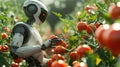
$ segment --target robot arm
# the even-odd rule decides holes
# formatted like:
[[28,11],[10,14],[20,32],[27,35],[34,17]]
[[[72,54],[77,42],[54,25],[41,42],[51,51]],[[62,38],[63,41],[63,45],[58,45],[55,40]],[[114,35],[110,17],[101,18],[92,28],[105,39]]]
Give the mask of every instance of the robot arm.
[[26,45],[23,46],[24,35],[23,37],[23,35],[19,33],[15,33],[14,37],[13,35],[12,46],[12,52],[17,55],[21,57],[27,57],[37,52],[41,51],[41,46],[39,45],[24,46]]

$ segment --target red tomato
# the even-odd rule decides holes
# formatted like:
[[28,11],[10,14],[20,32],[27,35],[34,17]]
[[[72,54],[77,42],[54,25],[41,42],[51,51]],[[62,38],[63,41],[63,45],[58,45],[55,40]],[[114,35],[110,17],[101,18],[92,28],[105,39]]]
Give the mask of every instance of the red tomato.
[[120,23],[115,23],[111,25],[109,29],[103,32],[103,40],[105,44],[106,47],[111,50],[114,56],[118,56],[120,53],[120,45],[119,47],[120,43]]
[[92,50],[90,46],[86,45],[82,45],[78,46],[78,48],[76,50],[79,56],[79,57],[83,57],[87,52],[91,52]]
[[70,53],[70,58],[74,61],[78,59],[79,57],[78,53],[76,52],[78,51],[75,51]]
[[68,47],[68,44],[64,41],[62,39],[60,45],[66,48]]
[[89,34],[93,34],[94,31],[95,33],[96,27],[93,23],[92,23],[88,25],[86,30],[87,30],[88,35]]
[[58,60],[64,60],[65,59],[64,56],[63,56],[59,54],[54,54],[52,57],[52,58],[53,61]]
[[82,62],[78,63],[77,63],[72,66],[74,67],[88,67],[86,63]]
[[48,38],[50,39],[59,38],[55,35],[52,35]]
[[101,25],[98,21],[96,24],[95,22],[95,27],[97,28]]
[[113,19],[117,19],[120,18],[120,7],[116,6],[115,6],[111,9],[110,13],[110,17]]
[[48,67],[50,67],[53,62],[53,60],[51,58],[47,63]]
[[7,45],[3,45],[2,48],[3,53],[4,52],[8,52],[9,47]]
[[5,39],[9,36],[7,34],[3,32],[2,34],[1,32],[2,38],[3,39]]
[[92,9],[90,5],[86,5],[84,9],[85,9],[87,13],[90,13],[91,8]]
[[59,61],[54,61],[51,66],[52,67],[68,67],[67,64],[68,63],[66,63],[62,60],[57,60]]
[[13,63],[13,65],[12,63],[10,67],[18,67],[20,66],[16,63]]
[[54,49],[54,53],[59,54],[63,54],[67,51],[65,51],[65,47],[61,46],[56,46]]
[[103,37],[103,32],[108,29],[109,29],[109,25],[107,24],[103,25],[102,25],[97,29],[96,29],[95,33],[95,37],[97,41],[98,42],[100,47],[103,47],[104,45],[103,39],[102,35]]
[[87,26],[87,23],[85,22],[80,21],[82,22],[78,22],[77,27],[78,31],[80,32],[84,30],[86,30]]
[[14,59],[15,64],[16,63],[18,63],[22,62],[23,59],[19,57],[19,58]]
[[0,51],[2,51],[2,45],[0,45]]

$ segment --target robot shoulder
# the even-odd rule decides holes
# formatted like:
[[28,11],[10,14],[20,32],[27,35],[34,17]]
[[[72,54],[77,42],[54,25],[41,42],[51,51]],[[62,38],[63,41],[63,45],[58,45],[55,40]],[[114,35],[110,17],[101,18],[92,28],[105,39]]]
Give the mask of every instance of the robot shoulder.
[[24,43],[27,42],[30,36],[30,30],[27,25],[26,23],[20,22],[14,25],[16,26],[13,27],[11,36],[13,37],[15,34],[15,33],[19,33],[23,35],[24,37]]

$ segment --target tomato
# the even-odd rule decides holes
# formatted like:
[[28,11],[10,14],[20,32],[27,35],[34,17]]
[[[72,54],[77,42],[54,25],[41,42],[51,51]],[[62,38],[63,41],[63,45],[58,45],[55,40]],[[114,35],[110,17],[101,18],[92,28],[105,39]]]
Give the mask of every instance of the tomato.
[[0,51],[2,51],[2,45],[0,45]]
[[85,9],[87,13],[90,13],[90,10],[93,9],[89,6],[91,5],[86,5],[84,9]]
[[59,54],[63,54],[67,51],[65,51],[65,47],[61,46],[56,46],[54,49],[54,53]]
[[76,50],[79,56],[79,57],[83,57],[87,52],[91,52],[92,50],[90,46],[86,45],[82,45],[78,46],[78,48]]
[[93,23],[92,23],[88,25],[86,30],[87,30],[88,35],[89,34],[93,34],[94,31],[95,33],[96,27]]
[[64,60],[65,59],[64,56],[63,56],[60,54],[54,54],[52,57],[52,59],[53,61],[58,60]]
[[96,24],[95,22],[95,27],[97,28],[101,25],[98,21]]
[[63,40],[61,40],[57,42],[54,44],[62,46],[66,48],[68,47],[67,43]]
[[59,61],[54,61],[51,66],[52,67],[68,67],[67,64],[68,63],[66,63],[62,60],[57,60]]
[[103,36],[103,32],[108,29],[109,29],[109,25],[107,24],[103,25],[102,25],[97,29],[96,29],[95,33],[95,37],[97,41],[98,42],[100,47],[101,47],[105,46],[103,41],[103,37],[101,36]]
[[63,40],[62,39],[60,45],[66,48],[68,47],[68,44]]
[[16,63],[13,63],[13,65],[12,63],[10,67],[18,67],[20,66]]
[[88,67],[86,63],[82,62],[78,63],[77,63],[72,66],[74,67]]
[[59,38],[55,35],[52,35],[48,38],[50,39]]
[[78,31],[80,32],[84,30],[86,30],[87,26],[87,23],[82,21],[80,22],[78,22],[77,27]]
[[82,37],[83,39],[87,39],[89,37],[87,35],[83,35]]
[[48,67],[50,67],[53,62],[53,60],[51,58],[47,63]]
[[120,18],[120,7],[116,6],[115,6],[111,9],[110,13],[110,17],[113,19],[117,19]]
[[4,30],[9,33],[10,33],[10,29],[8,27],[4,27]]
[[70,58],[74,61],[78,59],[79,57],[78,53],[76,52],[78,51],[75,51],[70,53]]
[[4,31],[2,34],[1,32],[2,38],[2,39],[6,39],[8,36]]
[[3,53],[4,52],[8,52],[9,47],[7,45],[3,45],[2,48]]
[[120,53],[120,23],[115,23],[111,25],[109,29],[103,32],[103,40],[105,44],[106,47],[111,50],[111,51],[114,56],[118,56]]
[[16,63],[18,63],[22,62],[23,59],[19,57],[19,58],[14,59],[15,64]]
[[105,3],[109,2],[107,1],[109,0],[104,0]]

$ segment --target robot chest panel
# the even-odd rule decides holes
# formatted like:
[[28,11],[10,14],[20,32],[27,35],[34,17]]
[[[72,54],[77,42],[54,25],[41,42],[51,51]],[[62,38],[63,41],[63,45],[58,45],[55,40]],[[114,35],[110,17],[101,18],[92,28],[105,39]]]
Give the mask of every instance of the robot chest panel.
[[30,37],[30,38],[27,44],[30,45],[41,45],[42,43],[42,39],[38,31],[39,30],[34,29],[36,28],[31,28],[30,34],[31,32]]

